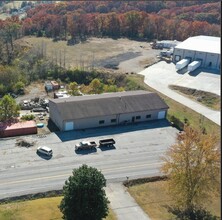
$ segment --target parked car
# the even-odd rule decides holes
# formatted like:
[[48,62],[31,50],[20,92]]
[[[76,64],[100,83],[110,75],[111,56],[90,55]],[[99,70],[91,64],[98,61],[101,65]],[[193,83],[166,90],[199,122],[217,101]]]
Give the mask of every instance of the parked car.
[[48,148],[50,147],[45,146],[41,146],[37,148],[37,153],[43,154],[47,156],[52,156],[53,154],[52,149]]
[[93,141],[81,141],[81,142],[75,145],[75,150],[81,150],[92,149],[96,147],[98,145]]

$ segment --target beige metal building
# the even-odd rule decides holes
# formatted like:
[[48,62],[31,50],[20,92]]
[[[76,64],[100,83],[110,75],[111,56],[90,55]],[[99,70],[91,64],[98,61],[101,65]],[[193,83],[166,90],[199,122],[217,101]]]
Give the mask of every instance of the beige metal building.
[[191,37],[179,44],[174,48],[173,57],[173,62],[176,63],[181,60],[184,59],[189,59],[190,63],[194,61],[201,61],[201,67],[205,68],[216,69],[220,69],[220,61],[221,57],[220,46],[220,37],[204,36],[194,36],[196,37]]
[[61,131],[65,131],[83,129],[87,128],[100,127],[123,124],[141,122],[165,118],[169,107],[166,104],[156,93],[146,92],[148,91],[137,90],[139,91],[134,91],[111,93],[106,94],[94,95],[77,96],[68,98],[60,99],[55,99],[49,100],[49,110],[50,118],[57,126]]

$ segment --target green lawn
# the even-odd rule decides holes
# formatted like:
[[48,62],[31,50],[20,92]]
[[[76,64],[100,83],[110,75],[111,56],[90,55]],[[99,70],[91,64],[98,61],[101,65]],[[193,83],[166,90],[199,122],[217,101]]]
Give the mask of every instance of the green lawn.
[[[50,198],[38,199],[34,200],[19,202],[14,202],[0,205],[0,220],[52,220],[62,220],[62,214],[58,208],[58,204],[59,205],[62,198],[63,197],[52,197]],[[106,220],[116,220],[116,219],[115,215],[111,209],[110,208],[110,212]]]

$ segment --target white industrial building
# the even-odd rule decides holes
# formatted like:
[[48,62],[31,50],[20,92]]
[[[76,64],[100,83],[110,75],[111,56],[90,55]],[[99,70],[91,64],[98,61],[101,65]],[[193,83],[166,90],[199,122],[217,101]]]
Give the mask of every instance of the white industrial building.
[[[198,66],[199,65],[193,63],[193,67],[195,64],[196,66],[204,68],[216,69],[220,69],[221,50],[220,45],[220,37],[204,36],[195,36],[187,39],[181,43],[177,45],[174,49],[173,56],[173,62],[176,63],[184,59],[188,59],[190,64],[194,61],[199,61],[200,65]],[[191,64],[190,69],[194,69]]]
[[73,97],[61,99],[55,99],[49,100],[49,110],[50,118],[57,126],[61,131],[75,130],[89,128],[100,127],[123,124],[130,123],[134,123],[160,119],[164,119],[166,116],[168,108],[169,108],[163,100],[155,93],[139,90],[137,91],[133,91],[112,93],[96,95],[73,96]]

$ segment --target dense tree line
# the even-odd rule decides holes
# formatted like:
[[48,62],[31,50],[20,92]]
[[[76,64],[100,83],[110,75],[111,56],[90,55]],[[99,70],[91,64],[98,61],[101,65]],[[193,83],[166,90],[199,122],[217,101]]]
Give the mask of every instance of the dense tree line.
[[168,1],[164,2],[160,1],[150,2],[100,2],[62,2],[58,4],[42,4],[28,11],[28,16],[24,21],[19,21],[18,17],[13,17],[0,22],[0,63],[3,59],[5,63],[10,63],[15,55],[13,40],[25,35],[31,35],[51,37],[51,38],[68,40],[71,36],[72,42],[79,39],[84,40],[88,37],[92,36],[103,37],[111,37],[115,38],[124,37],[151,40],[156,39],[160,40],[162,39],[183,40],[190,36],[199,35],[205,35],[220,36],[220,16],[221,12],[220,8],[221,2],[206,3],[191,1],[193,2],[176,2]]
[[[207,13],[210,9],[209,13],[212,10],[219,10],[220,2],[219,0],[211,0],[205,1],[206,0],[202,1],[132,1],[134,2],[128,1],[72,1],[65,1],[56,5],[57,6],[53,5],[53,9],[50,13],[60,14],[64,14],[64,12],[69,11],[83,10],[87,13],[102,13],[115,12],[124,13],[132,10],[141,11],[149,13],[158,13],[162,10],[166,9],[173,10],[181,9],[188,10],[197,8],[201,8],[198,10],[204,10],[203,12]],[[40,8],[49,7],[51,11],[51,5],[47,4],[39,6]],[[190,5],[192,8],[189,9]]]
[[[183,40],[190,36],[199,35],[207,35],[220,36],[220,28],[219,24],[220,18],[220,2],[215,3],[198,5],[186,7],[176,7],[178,3],[168,2],[164,5],[172,8],[170,9],[158,10],[165,7],[160,7],[156,10],[160,12],[156,13],[148,13],[147,7],[152,8],[152,12],[154,11],[154,6],[159,6],[164,3],[159,1],[151,7],[150,3],[137,3],[133,2],[125,3],[115,2],[96,2],[89,3],[85,2],[77,3],[69,3],[65,2],[58,4],[41,5],[36,8],[29,11],[28,14],[28,18],[23,21],[23,33],[26,35],[33,35],[51,37],[61,39],[67,39],[68,34],[73,39],[84,39],[90,36],[95,36],[102,37],[106,36],[111,37],[124,37],[140,39],[172,39]],[[114,6],[116,6],[115,10],[112,10]]]
[[172,7],[167,9],[163,9],[158,12],[158,14],[166,18],[177,19],[181,19],[189,21],[205,21],[211,24],[218,24],[218,26],[221,22],[221,2],[208,3],[204,4],[200,4],[184,7],[174,7],[177,5],[171,2]]
[[137,39],[160,39],[158,40],[167,39],[176,39],[181,41],[184,40],[190,36],[199,35],[205,35],[220,36],[220,26],[203,21],[191,21],[171,19],[167,19],[161,16],[154,14],[148,14],[143,12],[133,11],[122,14],[118,14],[114,12],[105,14],[86,14],[82,12],[77,12],[71,13],[65,16],[48,14],[34,15],[30,18],[26,19],[23,24],[23,31],[25,35],[32,35],[43,36],[61,39],[67,39],[67,32],[73,39],[77,38],[84,39],[91,36],[104,37],[104,36],[111,37],[125,37]]

